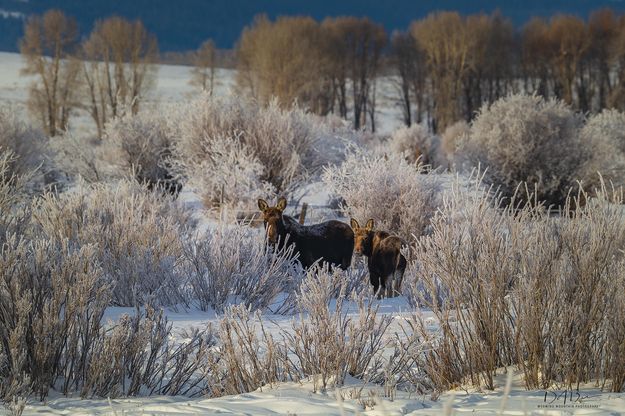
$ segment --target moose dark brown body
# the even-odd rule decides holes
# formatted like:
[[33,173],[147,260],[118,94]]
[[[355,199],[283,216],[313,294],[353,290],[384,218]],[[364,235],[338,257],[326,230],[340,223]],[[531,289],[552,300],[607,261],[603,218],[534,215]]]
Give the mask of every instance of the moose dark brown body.
[[374,291],[379,296],[385,295],[389,297],[400,293],[400,289],[407,263],[405,256],[401,253],[401,249],[405,244],[403,240],[384,231],[374,231],[372,218],[368,221],[365,227],[360,227],[356,219],[351,219],[351,226],[354,231],[355,237],[355,245],[354,252],[359,255],[363,255],[367,257],[371,284],[373,285]]
[[345,270],[350,266],[354,245],[354,234],[352,230],[347,224],[334,220],[308,226],[301,225],[293,218],[282,213],[286,207],[286,202],[285,198],[280,198],[276,207],[269,207],[265,200],[259,199],[258,204],[263,216],[266,229],[268,242],[282,248],[285,243],[295,245],[295,252],[299,254],[299,260],[304,268],[310,267],[317,261],[324,261],[340,267]]

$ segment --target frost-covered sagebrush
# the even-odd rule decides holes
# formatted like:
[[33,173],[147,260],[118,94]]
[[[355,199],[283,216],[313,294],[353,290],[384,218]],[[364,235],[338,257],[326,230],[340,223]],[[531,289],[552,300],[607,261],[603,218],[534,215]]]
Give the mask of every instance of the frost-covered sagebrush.
[[79,246],[93,245],[97,247],[98,259],[103,270],[104,279],[112,285],[112,304],[123,306],[134,306],[146,303],[171,305],[183,300],[180,290],[180,279],[176,267],[177,260],[181,257],[183,232],[188,223],[188,217],[169,198],[156,191],[151,192],[131,180],[112,184],[80,185],[75,190],[58,195],[48,194],[35,203],[33,214],[33,231],[47,238],[62,240],[66,239]]
[[470,134],[464,137],[457,151],[458,160],[465,170],[471,170],[479,165],[486,170],[485,182],[498,188],[504,196],[509,198],[514,195],[519,185],[526,184],[530,192],[537,190],[536,199],[550,205],[562,205],[571,188],[577,189],[577,180],[585,181],[593,178],[588,170],[592,156],[592,146],[580,138],[580,129],[583,125],[584,118],[562,102],[544,99],[538,96],[513,95],[496,101],[493,105],[483,107],[472,124]]
[[179,191],[179,185],[173,178],[170,165],[170,157],[172,150],[172,128],[168,123],[171,118],[162,112],[166,109],[152,109],[133,114],[129,113],[114,119],[105,126],[104,149],[104,156],[115,170],[114,174],[132,177],[151,188],[157,186],[164,188],[173,193]]
[[616,185],[620,186],[625,185],[625,114],[615,110],[605,110],[589,118],[586,123],[581,132],[581,136],[583,141],[592,147],[594,158],[589,170],[599,171],[608,179]]
[[622,358],[625,326],[617,311],[623,306],[623,249],[625,245],[625,212],[620,205],[622,194],[601,188],[593,198],[583,195],[586,204],[582,206],[569,197],[564,208],[568,215],[556,216],[530,203],[519,209],[498,197],[494,198],[484,194],[479,198],[464,192],[452,193],[433,222],[431,235],[417,239],[412,252],[413,260],[404,284],[411,304],[427,306],[435,315],[440,329],[434,332],[422,318],[414,326],[430,348],[423,367],[436,389],[446,390],[458,382],[469,382],[475,386],[495,387],[494,376],[496,369],[513,365],[523,370],[525,386],[530,389],[545,389],[558,382],[569,387],[594,380],[612,391],[621,391],[625,382],[625,362]]
[[48,154],[47,150],[48,140],[42,132],[29,126],[16,116],[16,108],[5,106],[0,106],[0,152],[7,151],[11,151],[14,155],[10,160],[9,171],[15,175],[23,175],[27,174],[31,175],[37,170],[39,176],[50,167],[42,165],[47,161]]
[[425,232],[440,202],[440,193],[445,177],[432,173],[426,174],[423,166],[409,163],[401,156],[393,155],[389,157],[373,157],[358,153],[351,153],[341,165],[326,168],[323,178],[331,193],[344,200],[344,208],[349,215],[360,221],[365,221],[370,218],[374,219],[377,229],[389,230],[407,239],[413,234],[420,235]]
[[[278,251],[274,251],[268,248],[261,233],[247,226],[236,225],[228,226],[222,224],[217,228],[208,230],[205,234],[189,240],[185,244],[184,265],[185,275],[191,290],[190,296],[203,311],[211,308],[222,312],[228,302],[241,303],[254,310],[268,308],[282,292],[293,293],[301,278],[301,267],[295,260],[292,247]],[[275,311],[279,311],[281,305],[277,305]]]
[[409,162],[414,163],[418,160],[423,164],[431,166],[435,168],[446,164],[444,159],[440,154],[440,141],[438,137],[430,133],[424,125],[415,124],[409,127],[403,127],[398,129],[393,132],[388,142],[388,146],[391,152],[396,154],[403,155]]
[[343,155],[344,143],[335,130],[323,123],[321,119],[308,114],[296,106],[283,110],[274,100],[266,107],[238,98],[215,98],[204,95],[179,109],[174,158],[178,174],[204,194],[205,199],[214,203],[222,202],[241,207],[254,207],[258,192],[287,194],[299,187],[325,164],[340,160]]

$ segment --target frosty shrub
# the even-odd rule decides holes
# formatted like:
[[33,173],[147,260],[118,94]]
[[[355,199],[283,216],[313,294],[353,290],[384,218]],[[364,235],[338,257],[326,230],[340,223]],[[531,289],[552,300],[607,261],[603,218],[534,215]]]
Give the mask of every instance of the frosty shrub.
[[471,169],[479,165],[486,170],[485,182],[498,188],[504,197],[511,198],[520,184],[525,183],[530,191],[539,190],[535,198],[549,205],[562,206],[571,188],[577,189],[577,180],[589,181],[588,167],[592,157],[592,148],[581,139],[579,132],[584,120],[582,115],[574,113],[572,109],[562,102],[545,100],[540,96],[511,95],[481,109],[471,128],[470,134],[464,137],[457,151],[460,165],[465,169]]
[[270,306],[281,292],[293,293],[299,282],[301,271],[298,264],[293,257],[292,247],[277,252],[266,248],[263,234],[247,226],[220,224],[218,228],[210,229],[202,235],[184,242],[184,270],[191,293],[190,297],[196,301],[202,311],[212,308],[219,312],[223,311],[227,303],[241,303],[253,310],[264,309]]
[[163,114],[162,109],[153,109],[134,114],[130,112],[109,122],[105,127],[104,148],[105,157],[117,171],[129,177],[134,176],[139,183],[146,184],[149,188],[160,187],[175,195],[180,189],[180,185],[174,179],[169,166],[172,149],[172,133],[168,124],[169,118]]
[[215,383],[207,369],[214,363],[211,348],[215,343],[210,331],[194,331],[184,336],[185,341],[178,343],[171,340],[171,327],[159,312],[149,309],[132,317],[124,316],[108,328],[103,326],[102,318],[110,300],[111,287],[98,263],[98,248],[94,245],[84,245],[79,248],[71,241],[34,240],[30,242],[13,237],[0,248],[0,399],[9,400],[17,396],[33,393],[42,401],[52,388],[64,394],[77,393],[83,397],[88,396],[112,397],[142,394],[199,395],[210,394]]
[[[369,297],[367,301],[363,292],[346,293],[347,286],[340,270],[330,271],[326,268],[310,271],[302,284],[298,297],[299,317],[293,321],[291,330],[283,331],[289,353],[296,357],[297,368],[301,369],[302,376],[313,376],[315,390],[325,391],[329,386],[339,386],[343,384],[347,375],[374,382],[379,381],[380,373],[383,363],[381,354],[386,345],[384,334],[393,319],[389,316],[377,316],[378,306]],[[357,305],[359,313],[355,318],[347,316],[348,303],[353,302]]]
[[414,163],[418,160],[423,164],[436,168],[442,165],[446,165],[444,158],[440,154],[440,142],[439,138],[430,133],[425,126],[415,124],[410,127],[403,127],[393,132],[389,140],[388,145],[392,153],[403,155],[409,163]]
[[470,132],[470,125],[466,121],[462,120],[447,127],[441,136],[441,151],[449,162],[453,162],[457,148],[465,136],[467,136]]
[[58,169],[69,176],[74,179],[79,179],[91,183],[103,181],[112,176],[119,175],[118,166],[119,160],[115,161],[114,166],[115,171],[111,173],[111,169],[106,169],[110,162],[105,159],[111,159],[111,150],[115,146],[103,145],[100,139],[91,139],[76,135],[70,131],[62,133],[49,143],[53,154],[55,165]]
[[27,174],[31,175],[34,170],[41,174],[47,169],[43,165],[47,158],[46,147],[47,149],[48,140],[42,132],[27,125],[16,117],[14,108],[6,106],[0,106],[0,152],[7,151],[11,151],[14,155],[10,160],[9,171],[15,175],[23,175]]
[[20,173],[16,173],[13,169],[17,156],[10,150],[0,149],[0,244],[4,243],[8,235],[15,233],[22,234],[29,221],[28,207],[30,202],[29,199],[29,193],[30,185],[36,174],[34,171]]
[[425,356],[425,370],[436,389],[445,390],[457,383],[469,382],[476,386],[494,387],[494,376],[498,368],[516,364],[524,372],[526,388],[542,390],[558,382],[572,389],[579,384],[594,381],[613,391],[621,391],[624,381],[621,375],[625,365],[622,354],[625,325],[616,317],[623,301],[623,249],[625,245],[625,213],[619,204],[623,195],[604,188],[598,190],[595,197],[581,196],[587,202],[583,205],[567,197],[563,210],[567,215],[555,216],[539,205],[531,204],[515,209],[501,198],[483,196],[482,203],[475,203],[475,196],[462,192],[451,193],[433,222],[431,235],[417,239],[412,253],[413,261],[404,280],[411,303],[427,306],[434,312],[439,328],[433,332],[424,320],[418,320],[415,327],[429,347]]
[[337,136],[336,130],[324,124],[321,119],[306,113],[297,106],[282,110],[275,100],[266,107],[236,97],[218,98],[203,95],[181,109],[179,113],[178,130],[175,148],[175,161],[178,173],[205,194],[205,199],[213,203],[224,202],[252,208],[255,204],[258,192],[287,194],[296,189],[309,177],[317,173],[324,164],[340,160],[344,151],[343,141]]
[[180,291],[180,277],[175,266],[182,253],[182,232],[189,223],[188,215],[181,211],[170,198],[156,191],[149,192],[142,186],[132,181],[122,181],[118,183],[89,185],[79,184],[75,190],[58,195],[48,194],[36,202],[33,213],[34,225],[42,236],[60,241],[67,239],[80,246],[92,244],[98,248],[98,259],[103,270],[104,279],[112,285],[112,304],[120,306],[142,305],[146,303],[171,305],[180,302],[183,298]]
[[594,162],[589,169],[589,174],[600,170],[604,177],[619,186],[625,185],[625,114],[615,110],[605,110],[589,118],[581,132],[582,140],[590,146],[592,146],[594,157]]
[[219,367],[215,370],[221,374],[217,377],[220,381],[216,390],[220,390],[223,395],[239,394],[254,391],[263,386],[286,381],[300,381],[301,373],[294,365],[288,356],[284,342],[277,341],[266,328],[259,311],[253,313],[242,305],[235,305],[227,308],[220,323],[218,332],[219,344]]
[[373,157],[355,152],[350,154],[341,165],[326,168],[323,177],[324,182],[335,197],[342,198],[346,212],[352,217],[360,221],[365,221],[370,218],[375,219],[376,229],[389,230],[406,239],[411,238],[412,234],[420,235],[426,231],[433,216],[440,203],[440,193],[445,177],[432,173],[426,174],[423,165],[410,164],[401,156],[393,155],[386,157]]
[[198,163],[190,174],[189,183],[201,193],[205,206],[217,208],[223,205],[234,210],[244,210],[250,208],[251,201],[256,201],[260,198],[276,195],[275,187],[269,182],[262,179],[265,169],[263,165],[255,154],[253,149],[242,141],[241,134],[232,137],[215,137],[206,143],[208,152],[210,156]]
[[185,341],[179,342],[173,340],[172,328],[161,311],[148,308],[143,312],[138,312],[133,316],[123,315],[109,329],[99,328],[100,333],[90,346],[88,367],[83,379],[77,384],[82,397],[110,397],[148,395],[183,395],[191,397],[220,395],[218,378],[221,372],[214,371],[218,358],[212,350],[217,342],[211,327],[201,330],[193,329],[180,335]]
[[4,366],[0,365],[0,393],[5,399],[24,390],[29,394],[31,390],[43,399],[59,377],[67,377],[71,380],[74,373],[81,374],[88,362],[88,357],[80,355],[80,347],[91,344],[100,324],[100,320],[109,300],[109,291],[97,263],[95,246],[89,244],[79,248],[67,241],[37,240],[30,242],[12,236],[0,249],[0,302],[3,306],[0,311],[0,356],[6,357]]

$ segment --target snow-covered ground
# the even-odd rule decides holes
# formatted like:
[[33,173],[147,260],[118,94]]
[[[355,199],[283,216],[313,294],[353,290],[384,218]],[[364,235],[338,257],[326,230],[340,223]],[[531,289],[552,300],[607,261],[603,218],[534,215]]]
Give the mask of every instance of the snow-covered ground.
[[[276,384],[263,387],[254,392],[211,399],[157,396],[108,400],[100,399],[81,399],[61,396],[51,397],[44,403],[32,402],[26,408],[23,415],[40,415],[44,414],[63,415],[202,415],[225,414],[250,415],[349,415],[353,414],[372,415],[460,415],[464,414],[493,415],[617,415],[625,413],[625,394],[602,393],[596,386],[582,386],[579,393],[557,390],[528,392],[524,389],[520,374],[511,368],[510,373],[511,389],[505,390],[508,377],[503,370],[497,378],[497,389],[493,391],[456,390],[445,393],[435,400],[428,396],[412,395],[398,390],[393,397],[385,397],[383,386],[369,385],[350,377],[342,387],[324,392],[314,392],[312,380]],[[174,328],[174,333],[186,329],[203,327],[210,323],[216,324],[220,317],[213,312],[188,311],[176,312],[169,311],[167,315]],[[389,333],[393,333],[403,319],[412,312],[403,298],[380,300],[380,313],[394,317]],[[263,319],[266,331],[277,337],[282,329],[288,329],[292,317],[264,314]],[[109,308],[105,319],[115,319],[124,313],[133,313],[133,308]],[[357,315],[357,308],[352,305],[348,310],[350,315]]]
[[[150,414],[167,415],[222,414],[274,415],[278,414],[321,415],[363,414],[370,415],[422,415],[465,414],[548,415],[571,414],[596,415],[605,414],[614,415],[625,414],[625,394],[602,393],[596,386],[583,386],[580,391],[567,394],[563,391],[525,391],[519,374],[510,368],[511,388],[506,392],[507,379],[503,370],[497,380],[497,390],[490,392],[459,389],[442,395],[436,401],[428,396],[415,396],[398,390],[394,398],[384,397],[383,387],[364,384],[357,379],[348,379],[346,384],[339,389],[322,393],[313,391],[313,382],[304,380],[300,383],[285,383],[264,387],[254,392],[212,399],[157,396],[109,400],[53,396],[41,403],[31,400],[24,411],[24,415],[42,415],[46,414],[67,415],[105,414],[120,415]],[[0,52],[0,105],[9,103],[26,118],[26,99],[30,79],[20,75],[22,61],[19,54]],[[159,69],[156,88],[148,103],[174,103],[186,100],[195,93],[188,83],[190,67],[163,65]],[[401,112],[396,103],[394,87],[391,78],[380,79],[378,103],[378,128],[381,133],[388,133],[401,125]],[[214,312],[204,312],[197,310],[169,310],[166,314],[175,334],[192,327],[199,328],[218,323],[221,317]],[[380,314],[393,316],[393,321],[388,336],[399,330],[400,323],[413,312],[403,297],[378,301]],[[264,325],[275,337],[290,327],[292,317],[267,313],[263,315]],[[212,225],[203,215],[201,203],[192,192],[184,191],[180,198],[195,214],[201,222],[201,230]],[[307,194],[302,200],[314,206],[328,204],[328,192],[319,183],[311,184]],[[216,94],[222,95],[231,93],[234,82],[234,70],[218,70]],[[114,320],[124,313],[134,314],[133,308],[109,308],[104,320]],[[309,219],[322,220],[327,212],[314,213],[314,207]],[[359,311],[351,304],[347,313],[355,317]],[[81,124],[88,125],[89,119],[82,115]],[[0,414],[8,414],[8,410],[0,408]],[[418,311],[428,318],[428,311]]]
[[[13,105],[19,111],[23,111],[23,118],[27,119],[26,106],[29,85],[32,81],[32,77],[20,75],[20,71],[24,65],[21,55],[17,53],[0,52],[0,105]],[[191,67],[178,65],[159,65],[156,82],[156,88],[147,99],[146,105],[162,103],[173,104],[187,100],[198,92],[189,83],[191,76]],[[392,79],[387,76],[379,80],[377,103],[378,101],[378,109],[376,117],[377,131],[381,134],[389,134],[394,130],[402,125],[400,108],[397,104],[397,96],[396,87]],[[235,83],[235,70],[225,69],[217,69],[215,80],[214,93],[219,96],[231,94]],[[92,123],[85,112],[78,111],[72,120],[72,126],[82,129],[93,128]]]

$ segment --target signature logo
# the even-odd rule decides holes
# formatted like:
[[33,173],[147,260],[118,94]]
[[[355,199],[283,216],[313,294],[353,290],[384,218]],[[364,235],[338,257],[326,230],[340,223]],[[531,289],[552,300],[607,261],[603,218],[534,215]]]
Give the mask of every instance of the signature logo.
[[580,389],[566,389],[564,390],[555,390],[545,391],[544,394],[543,403],[548,404],[560,404],[565,405],[569,404],[572,405],[584,403],[586,401],[591,401],[591,399],[599,397],[599,395],[592,395],[579,390]]

